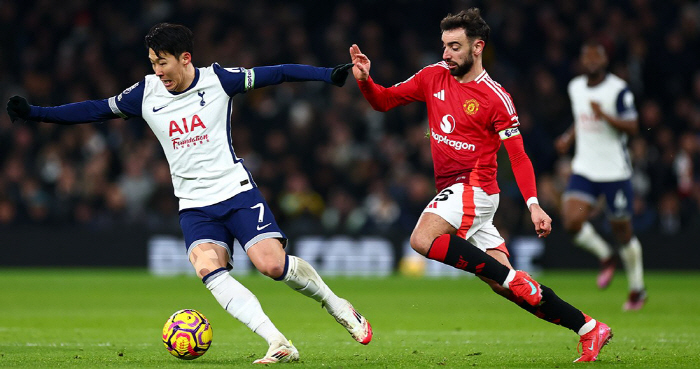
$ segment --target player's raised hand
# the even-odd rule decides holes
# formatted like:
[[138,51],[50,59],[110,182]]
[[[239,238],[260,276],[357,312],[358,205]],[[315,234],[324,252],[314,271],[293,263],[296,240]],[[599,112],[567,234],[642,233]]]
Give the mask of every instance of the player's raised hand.
[[551,224],[552,220],[541,207],[537,204],[531,204],[530,207],[531,215],[531,219],[535,227],[536,232],[540,238],[547,237],[551,232],[552,228]]
[[354,77],[358,80],[364,81],[368,79],[369,75],[370,67],[370,61],[366,55],[362,54],[359,48],[356,44],[353,44],[349,50],[353,65],[355,66],[352,69]]
[[14,122],[18,119],[21,118],[26,120],[30,113],[30,107],[26,99],[22,97],[18,96],[12,96],[9,100],[7,104],[7,112],[10,117],[12,122]]

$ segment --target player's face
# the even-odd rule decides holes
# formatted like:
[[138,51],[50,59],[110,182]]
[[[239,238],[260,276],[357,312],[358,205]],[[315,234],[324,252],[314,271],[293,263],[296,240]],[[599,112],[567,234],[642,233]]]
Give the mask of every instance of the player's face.
[[472,54],[472,48],[464,29],[458,28],[459,29],[447,30],[442,33],[443,49],[443,60],[448,64],[451,75],[456,76],[462,76],[469,72],[474,63],[474,58]]
[[155,73],[160,79],[168,91],[179,92],[183,91],[190,86],[185,86],[184,83],[187,69],[186,67],[189,62],[189,57],[185,57],[185,55],[190,53],[184,53],[178,58],[173,55],[162,51],[158,57],[153,49],[149,49],[149,59]]
[[580,61],[583,68],[586,74],[591,75],[595,75],[600,74],[604,72],[607,66],[608,60],[605,51],[602,46],[583,46]]

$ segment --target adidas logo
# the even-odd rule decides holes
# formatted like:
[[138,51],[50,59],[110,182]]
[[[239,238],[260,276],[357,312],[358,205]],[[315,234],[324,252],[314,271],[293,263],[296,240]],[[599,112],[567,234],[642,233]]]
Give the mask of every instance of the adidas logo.
[[433,96],[437,98],[442,101],[445,101],[445,94],[444,89],[438,92],[433,94]]
[[289,353],[283,350],[281,350],[276,352],[271,356],[271,357],[279,360],[289,355]]

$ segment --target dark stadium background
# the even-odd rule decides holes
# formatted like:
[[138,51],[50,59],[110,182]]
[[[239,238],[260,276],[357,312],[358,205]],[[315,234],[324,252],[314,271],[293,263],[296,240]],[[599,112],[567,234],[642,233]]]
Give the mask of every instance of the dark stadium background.
[[[180,236],[176,207],[166,161],[157,142],[142,119],[65,127],[51,124],[11,123],[3,105],[12,94],[25,95],[33,105],[55,105],[114,96],[151,72],[142,38],[154,23],[165,21],[187,24],[196,34],[194,64],[204,67],[215,61],[226,67],[248,67],[286,63],[332,66],[349,61],[348,47],[356,42],[372,61],[372,77],[384,86],[402,81],[426,65],[441,60],[439,21],[448,13],[478,5],[493,31],[484,58],[486,70],[512,94],[520,118],[525,143],[538,177],[540,202],[554,219],[554,231],[533,263],[541,267],[597,267],[594,258],[573,247],[560,225],[558,208],[569,170],[567,158],[557,156],[552,141],[572,123],[565,85],[579,72],[577,61],[580,44],[591,37],[603,42],[610,56],[610,70],[627,80],[636,97],[641,133],[630,141],[636,195],[634,223],[644,248],[646,267],[655,269],[700,268],[700,6],[697,1],[535,1],[244,1],[192,0],[172,1],[93,1],[78,0],[17,2],[0,0],[0,97],[3,103],[0,131],[0,266],[147,266],[149,244],[155,236]],[[291,241],[307,236],[356,239],[370,235],[385,239],[392,245],[395,263],[404,252],[405,243],[421,211],[434,192],[424,104],[414,104],[385,113],[373,112],[350,76],[344,89],[316,83],[283,84],[236,97],[232,116],[234,148],[250,170]],[[502,192],[497,224],[507,241],[533,236],[532,226],[505,156],[500,159],[499,182]]]

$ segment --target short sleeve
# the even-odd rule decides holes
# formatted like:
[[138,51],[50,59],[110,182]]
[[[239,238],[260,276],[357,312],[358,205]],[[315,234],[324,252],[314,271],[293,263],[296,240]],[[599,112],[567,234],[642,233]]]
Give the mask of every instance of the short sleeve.
[[619,118],[632,120],[637,118],[637,113],[634,102],[634,94],[626,87],[618,94],[616,104],[617,114]]

